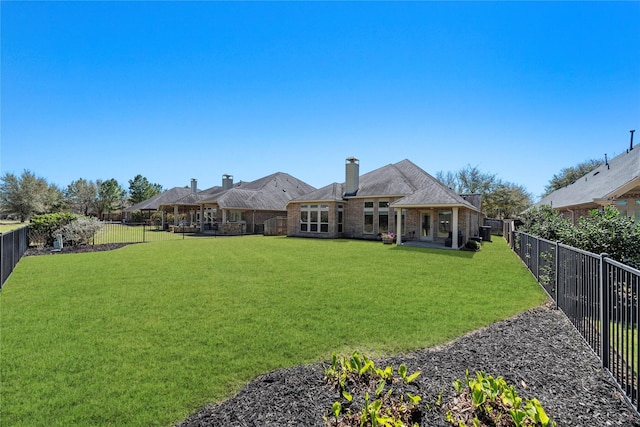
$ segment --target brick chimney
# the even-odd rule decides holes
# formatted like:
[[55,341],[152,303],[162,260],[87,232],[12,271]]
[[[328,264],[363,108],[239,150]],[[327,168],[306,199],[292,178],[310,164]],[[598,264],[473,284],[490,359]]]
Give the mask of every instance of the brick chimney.
[[350,157],[346,159],[345,174],[345,196],[355,196],[359,188],[359,160],[354,157]]

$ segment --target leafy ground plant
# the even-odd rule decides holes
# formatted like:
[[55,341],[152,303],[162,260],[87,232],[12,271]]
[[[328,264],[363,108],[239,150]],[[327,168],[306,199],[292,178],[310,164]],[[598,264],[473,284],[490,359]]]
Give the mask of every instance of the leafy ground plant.
[[342,426],[375,427],[379,426],[394,427],[417,426],[421,415],[419,404],[422,399],[418,394],[412,394],[409,390],[420,373],[408,374],[406,365],[400,364],[394,376],[394,370],[391,366],[387,366],[383,369],[377,368],[372,360],[360,353],[355,352],[350,356],[338,357],[334,352],[331,365],[325,368],[325,377],[328,383],[338,389],[340,401],[335,401],[328,413],[324,418],[328,426]]
[[467,370],[464,381],[456,380],[453,384],[458,396],[448,403],[444,405],[447,421],[458,427],[472,426],[477,427],[485,426],[508,427],[534,426],[539,427],[555,427],[556,423],[549,418],[539,401],[535,398],[524,400],[519,396],[513,386],[507,384],[503,377],[496,378],[483,372],[477,372],[475,377],[470,377]]

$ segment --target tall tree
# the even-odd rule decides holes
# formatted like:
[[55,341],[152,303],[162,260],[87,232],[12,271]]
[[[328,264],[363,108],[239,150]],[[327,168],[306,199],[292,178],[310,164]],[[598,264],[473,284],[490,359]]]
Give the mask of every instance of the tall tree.
[[532,197],[530,193],[526,191],[526,188],[520,185],[507,182],[499,182],[496,186],[494,190],[486,194],[483,198],[483,208],[487,216],[502,219],[517,216],[531,206],[532,202]]
[[0,208],[4,214],[12,214],[18,216],[22,222],[28,220],[32,215],[45,212],[48,206],[47,204],[49,197],[49,186],[44,178],[40,178],[28,170],[24,170],[21,176],[17,176],[12,173],[5,173],[0,180]]
[[129,192],[130,196],[129,199],[132,204],[138,203],[148,199],[162,192],[162,187],[160,184],[150,183],[147,178],[139,174],[134,177],[134,179],[129,181]]
[[96,183],[98,196],[96,205],[100,219],[105,211],[109,214],[109,219],[112,211],[122,208],[126,192],[114,178],[104,181],[98,180]]
[[474,193],[485,194],[493,190],[497,182],[496,175],[480,171],[477,166],[468,165],[456,172],[446,172],[440,171],[436,173],[436,178],[442,183],[458,193]]
[[76,213],[80,213],[86,216],[89,214],[90,209],[96,205],[97,197],[97,185],[92,181],[88,181],[82,178],[78,179],[69,184],[66,191],[66,195],[71,205],[71,209]]
[[469,193],[476,193],[482,195],[482,207],[483,213],[489,217],[498,218],[508,218],[518,214],[530,206],[532,202],[532,197],[523,186],[508,182],[504,182],[497,178],[496,174],[487,173],[482,171],[476,166],[469,165],[456,172],[445,172],[441,171],[437,172],[436,177],[442,183],[460,194]]
[[575,166],[562,169],[560,173],[554,175],[545,188],[543,196],[547,195],[554,191],[567,186],[571,184],[601,165],[604,164],[604,160],[600,159],[590,159],[592,160],[587,160]]

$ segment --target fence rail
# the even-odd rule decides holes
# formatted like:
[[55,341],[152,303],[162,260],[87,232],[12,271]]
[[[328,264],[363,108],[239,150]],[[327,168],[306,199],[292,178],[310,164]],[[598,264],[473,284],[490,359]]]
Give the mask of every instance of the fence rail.
[[28,247],[28,227],[23,227],[18,229],[7,232],[0,235],[0,290],[26,251]]
[[640,317],[638,298],[640,291],[640,271],[611,259],[605,254],[598,255],[556,242],[552,242],[521,232],[511,230],[505,237],[514,251],[521,259],[548,294],[580,333],[586,342],[598,356],[603,366],[611,375],[635,411],[640,414],[640,401],[639,397],[640,347],[638,341],[638,321]]

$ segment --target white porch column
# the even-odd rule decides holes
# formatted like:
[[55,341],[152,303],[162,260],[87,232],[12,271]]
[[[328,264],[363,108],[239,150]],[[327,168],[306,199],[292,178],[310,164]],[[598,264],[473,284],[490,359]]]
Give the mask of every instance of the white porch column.
[[174,225],[178,225],[179,221],[179,210],[177,205],[174,205]]
[[396,244],[401,246],[402,242],[401,236],[402,234],[402,208],[395,208],[396,216]]
[[454,249],[458,249],[458,216],[459,218],[458,212],[459,208],[457,207],[453,207],[452,220],[452,248]]

